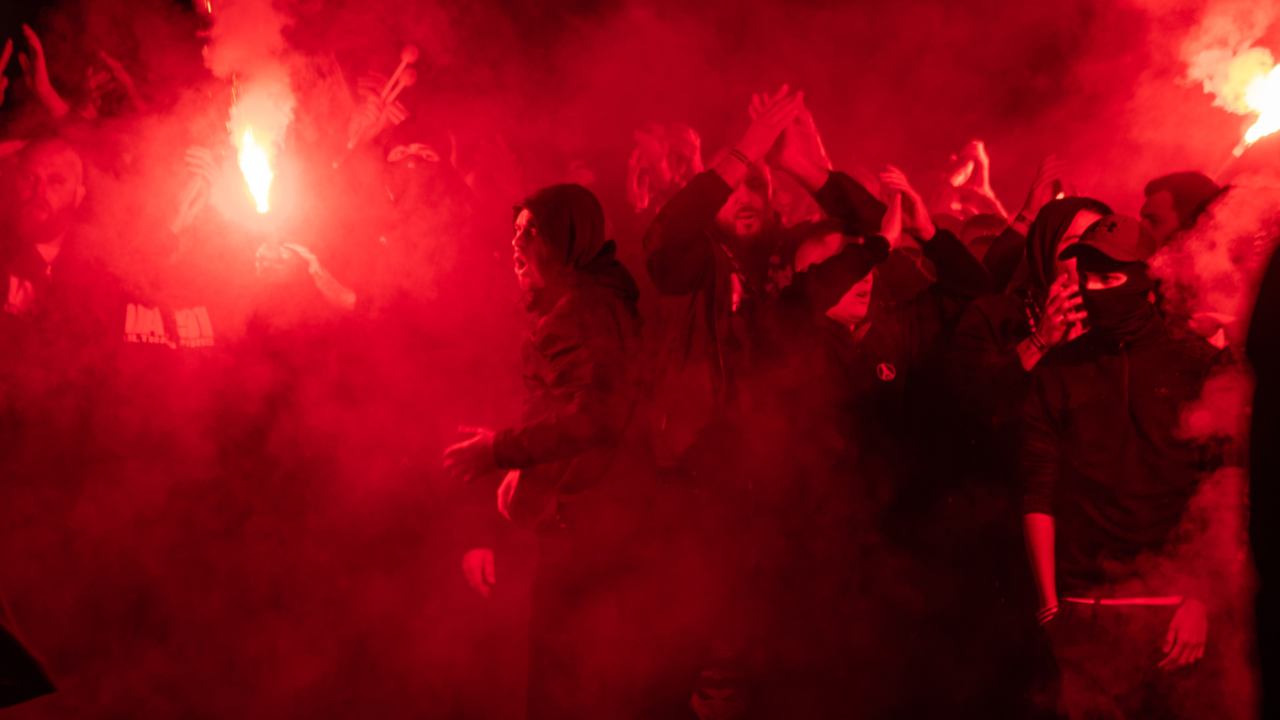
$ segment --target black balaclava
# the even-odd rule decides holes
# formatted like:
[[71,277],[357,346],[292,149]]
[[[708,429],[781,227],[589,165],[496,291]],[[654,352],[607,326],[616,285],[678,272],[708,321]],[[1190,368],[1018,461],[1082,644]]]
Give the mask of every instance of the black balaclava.
[[[1078,264],[1081,280],[1081,295],[1084,307],[1087,312],[1090,331],[1115,342],[1126,342],[1140,334],[1154,318],[1156,313],[1150,297],[1155,284],[1149,274],[1147,264],[1142,262],[1119,262],[1092,248],[1087,248],[1078,253]],[[1102,290],[1091,290],[1086,288],[1085,275],[1089,273],[1111,273],[1120,272],[1128,275],[1125,284]]]

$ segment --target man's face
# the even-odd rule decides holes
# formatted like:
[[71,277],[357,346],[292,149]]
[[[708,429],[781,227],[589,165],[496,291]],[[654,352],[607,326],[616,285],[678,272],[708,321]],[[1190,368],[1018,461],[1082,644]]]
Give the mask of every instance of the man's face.
[[1159,191],[1147,197],[1141,210],[1140,216],[1143,224],[1156,240],[1158,246],[1163,246],[1180,229],[1180,219],[1176,210],[1172,194],[1167,191]]
[[717,215],[717,222],[724,231],[739,240],[751,240],[760,235],[765,227],[769,211],[768,190],[767,180],[761,175],[752,172],[734,191],[726,203],[722,206]]
[[[1101,219],[1101,214],[1088,210],[1081,210],[1074,218],[1060,241],[1056,251],[1058,256],[1067,248],[1078,242],[1086,229],[1094,223]],[[1077,280],[1076,259],[1072,257],[1064,260],[1059,257],[1055,261],[1055,278],[1066,274],[1074,285]]]
[[516,218],[514,225],[513,249],[514,257],[514,268],[518,284],[522,291],[527,292],[543,289],[545,285],[543,266],[545,259],[544,245],[539,236],[533,217],[527,209],[522,209]]
[[75,213],[84,199],[83,168],[79,157],[69,148],[50,145],[35,148],[21,162],[17,176],[17,228],[19,236],[30,242],[39,243],[57,238],[69,228]]

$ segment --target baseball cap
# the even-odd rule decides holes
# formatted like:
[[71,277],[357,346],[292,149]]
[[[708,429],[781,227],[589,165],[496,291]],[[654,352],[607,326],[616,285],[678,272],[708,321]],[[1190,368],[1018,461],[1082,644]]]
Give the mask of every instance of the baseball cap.
[[1115,261],[1123,263],[1146,262],[1157,250],[1156,241],[1136,218],[1113,214],[1105,216],[1085,230],[1079,241],[1063,250],[1058,257],[1065,259],[1078,256],[1085,248],[1090,248]]

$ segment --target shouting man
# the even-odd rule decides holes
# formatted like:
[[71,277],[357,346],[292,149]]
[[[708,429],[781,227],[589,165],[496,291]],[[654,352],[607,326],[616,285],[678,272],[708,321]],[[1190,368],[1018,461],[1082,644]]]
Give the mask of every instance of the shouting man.
[[530,718],[621,718],[637,715],[639,665],[624,634],[636,622],[627,605],[639,583],[637,531],[645,502],[643,455],[629,451],[635,444],[623,442],[639,396],[634,363],[639,334],[638,295],[632,276],[615,258],[613,241],[606,241],[603,209],[593,193],[579,185],[556,185],[538,192],[516,207],[513,244],[515,272],[534,325],[524,347],[525,409],[521,425],[498,432],[482,429],[445,452],[445,467],[466,481],[507,472],[497,492],[497,508],[504,518],[534,528],[539,540],[539,556],[532,597],[528,710]]

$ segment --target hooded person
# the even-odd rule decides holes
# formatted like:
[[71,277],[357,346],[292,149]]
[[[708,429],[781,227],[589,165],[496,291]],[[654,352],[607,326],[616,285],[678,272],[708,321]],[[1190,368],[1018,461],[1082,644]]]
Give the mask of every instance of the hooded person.
[[1073,293],[1074,263],[1059,260],[1061,251],[1075,242],[1091,224],[1112,211],[1099,200],[1071,197],[1050,202],[1043,207],[1030,226],[1020,262],[1013,274],[1013,286],[1003,293],[982,298],[971,304],[959,321],[950,347],[951,361],[946,363],[953,385],[981,421],[984,433],[1000,426],[1018,411],[1028,372],[1050,348],[1081,332],[1078,323],[1062,323],[1062,311],[1079,305]]
[[1250,458],[1249,536],[1258,582],[1255,610],[1259,662],[1262,688],[1262,717],[1273,717],[1280,711],[1280,592],[1277,588],[1280,575],[1280,500],[1273,479],[1280,476],[1280,252],[1273,251],[1259,286],[1250,322],[1246,349],[1255,377],[1249,446]]
[[8,627],[11,622],[3,595],[0,595],[0,708],[8,707],[54,692],[54,686],[39,662],[24,646],[16,634],[16,628],[12,630]]
[[[986,636],[1003,638],[1005,642],[988,645],[990,675],[973,681],[985,688],[993,683],[1006,689],[1021,686],[1018,692],[1005,692],[1003,698],[1031,700],[1038,688],[1049,684],[1051,663],[1029,619],[1036,601],[1024,584],[1025,566],[1018,521],[1015,464],[1017,418],[1030,381],[1031,370],[1051,347],[1080,332],[1078,310],[1073,328],[1061,315],[1066,309],[1078,307],[1069,264],[1056,261],[1059,251],[1077,240],[1086,228],[1110,210],[1098,200],[1072,197],[1048,202],[1033,219],[1016,259],[1016,270],[1005,271],[1015,279],[1012,287],[969,303],[956,324],[940,365],[948,397],[954,399],[958,420],[953,423],[955,456],[949,458],[960,492],[953,506],[971,509],[965,528],[956,533],[973,541],[965,547],[969,555],[990,558],[965,576],[964,596],[976,599],[968,611],[968,624],[986,630]],[[1009,715],[1029,715],[1030,707],[1008,708]],[[989,262],[1000,246],[994,245],[987,257],[988,270],[1001,265]]]
[[1233,564],[1212,539],[1212,532],[1186,532],[1190,507],[1204,477],[1218,465],[1217,452],[1180,432],[1183,408],[1200,397],[1205,382],[1226,357],[1202,339],[1178,329],[1156,311],[1147,261],[1158,245],[1137,219],[1110,215],[1091,226],[1079,242],[1060,254],[1078,260],[1082,300],[1089,313],[1089,328],[1082,336],[1051,353],[1032,373],[1032,385],[1023,410],[1018,473],[1022,486],[1026,545],[1039,598],[1038,618],[1048,633],[1062,678],[1061,704],[1070,717],[1091,717],[1103,707],[1114,717],[1216,717],[1224,699],[1212,640],[1224,637],[1218,614],[1229,602],[1220,589],[1232,586]]
[[1144,189],[1144,203],[1141,210],[1141,221],[1159,247],[1167,245],[1178,232],[1190,229],[1211,199],[1221,191],[1220,186],[1202,172],[1186,171],[1161,176],[1149,182]]
[[468,480],[507,474],[497,491],[498,512],[507,519],[535,530],[539,551],[531,602],[528,716],[534,718],[625,717],[632,715],[641,663],[617,651],[635,644],[625,631],[635,626],[631,602],[646,575],[638,569],[638,535],[648,501],[643,443],[632,442],[628,430],[640,399],[635,360],[640,328],[636,286],[628,270],[614,257],[614,244],[606,239],[604,213],[596,197],[583,186],[568,184],[543,188],[515,207],[514,267],[533,326],[523,348],[524,410],[519,424],[497,432],[482,430],[445,452],[445,467]]

